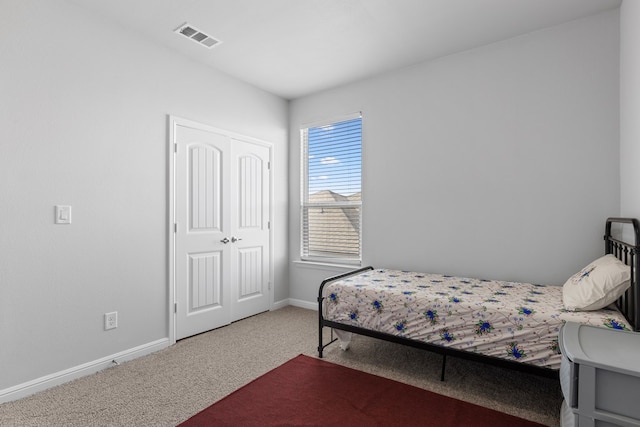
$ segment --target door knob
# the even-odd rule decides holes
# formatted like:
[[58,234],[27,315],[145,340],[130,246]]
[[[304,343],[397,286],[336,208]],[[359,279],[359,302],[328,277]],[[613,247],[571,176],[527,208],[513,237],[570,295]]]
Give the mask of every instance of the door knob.
[[226,237],[221,240],[220,241],[225,244],[227,244],[229,241],[230,240]]
[[243,239],[241,238],[232,237],[231,240],[231,242],[236,243],[234,242],[239,241]]

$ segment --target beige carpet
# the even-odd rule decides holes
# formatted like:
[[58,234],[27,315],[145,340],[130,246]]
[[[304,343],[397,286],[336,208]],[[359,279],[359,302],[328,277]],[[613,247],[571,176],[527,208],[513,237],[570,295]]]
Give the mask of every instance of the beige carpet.
[[[166,349],[17,401],[0,405],[0,426],[174,426],[238,388],[299,354],[317,356],[317,312],[294,307],[287,307],[280,310],[261,314],[204,334],[181,341]],[[335,343],[325,350],[325,360],[397,380],[551,426],[558,426],[561,393],[558,381],[449,357],[447,361],[446,382],[439,381],[442,356],[356,335],[349,351],[343,352]]]

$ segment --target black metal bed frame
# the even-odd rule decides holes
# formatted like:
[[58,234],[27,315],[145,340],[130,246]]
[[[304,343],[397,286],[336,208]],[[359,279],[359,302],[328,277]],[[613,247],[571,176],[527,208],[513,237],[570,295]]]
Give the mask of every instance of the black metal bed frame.
[[[320,286],[318,295],[319,335],[318,356],[322,358],[324,349],[338,339],[333,337],[333,329],[337,329],[429,351],[443,355],[441,374],[441,380],[444,381],[446,362],[446,357],[449,355],[460,358],[477,361],[550,378],[559,378],[557,370],[480,354],[441,346],[424,342],[332,321],[323,318],[323,288],[329,283],[374,269],[371,265],[359,269],[325,279]],[[630,288],[616,302],[617,306],[628,321],[634,332],[640,332],[640,286],[637,281],[640,245],[640,225],[637,219],[631,218],[607,218],[604,237],[605,243],[605,254],[612,254],[629,266],[631,270]],[[632,224],[634,231],[634,245],[612,236],[612,224]],[[330,341],[324,345],[323,332],[324,327],[332,328]]]
[[[638,273],[640,246],[640,224],[638,220],[634,218],[610,218],[606,220],[605,235],[605,253],[614,255],[626,264],[630,266],[630,286],[624,294],[616,301],[616,305],[628,321],[631,327],[634,332],[640,332],[640,285],[638,282]],[[612,225],[616,223],[619,224],[629,224],[633,226],[633,231],[634,245],[630,244],[612,236]]]

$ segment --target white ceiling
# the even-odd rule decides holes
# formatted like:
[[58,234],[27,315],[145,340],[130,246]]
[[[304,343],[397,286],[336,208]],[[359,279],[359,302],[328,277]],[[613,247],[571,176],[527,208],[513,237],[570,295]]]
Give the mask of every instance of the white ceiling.
[[[161,44],[246,82],[287,99],[292,99],[392,70],[565,22],[619,6],[622,0],[70,0]],[[208,49],[172,31],[186,22],[221,41],[218,46]]]

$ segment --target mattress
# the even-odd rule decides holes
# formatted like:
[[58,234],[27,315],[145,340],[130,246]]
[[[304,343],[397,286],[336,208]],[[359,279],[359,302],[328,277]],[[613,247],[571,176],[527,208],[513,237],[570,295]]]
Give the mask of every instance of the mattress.
[[[558,342],[558,333],[562,324],[568,321],[618,329],[628,329],[626,319],[613,305],[601,310],[585,312],[570,312],[565,309],[562,302],[562,287],[515,282],[477,279],[385,269],[377,269],[339,280],[326,285],[323,292],[324,298],[323,316],[326,320],[432,344],[559,370],[561,358]],[[348,340],[347,334],[339,334],[342,341]],[[343,342],[341,347],[346,348],[349,343]]]

